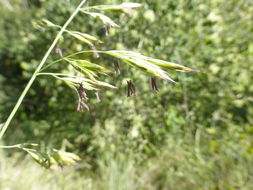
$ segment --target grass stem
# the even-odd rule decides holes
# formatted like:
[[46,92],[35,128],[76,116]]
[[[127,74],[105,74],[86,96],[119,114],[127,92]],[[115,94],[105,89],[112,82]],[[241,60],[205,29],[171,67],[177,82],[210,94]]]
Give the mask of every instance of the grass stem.
[[8,117],[2,128],[0,132],[0,138],[1,140],[8,127],[15,114],[19,108],[24,98],[29,90],[31,86],[35,80],[37,75],[37,71],[38,73],[44,65],[47,59],[52,51],[56,45],[59,39],[60,38],[67,27],[73,19],[78,13],[84,4],[85,4],[86,0],[82,0],[78,7],[75,10],[66,22],[59,32],[48,50],[44,56],[42,60],[36,69],[29,81],[25,88],[21,94],[17,102],[12,111]]

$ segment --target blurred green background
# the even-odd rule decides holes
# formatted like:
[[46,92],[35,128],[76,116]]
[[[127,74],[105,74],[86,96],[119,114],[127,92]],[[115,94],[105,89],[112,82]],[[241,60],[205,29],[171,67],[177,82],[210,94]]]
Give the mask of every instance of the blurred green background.
[[[177,84],[159,81],[160,93],[153,93],[150,84],[150,77],[126,65],[121,64],[121,75],[111,75],[105,80],[119,87],[117,90],[105,90],[100,93],[102,101],[98,103],[94,94],[89,93],[90,100],[89,104],[91,111],[82,113],[76,112],[77,99],[75,93],[63,83],[49,77],[40,77],[33,85],[4,137],[2,143],[8,145],[26,142],[38,143],[76,153],[83,159],[76,167],[72,166],[58,170],[46,170],[42,168],[21,152],[0,150],[0,190],[7,190],[178,190],[253,190],[253,37],[253,2],[248,0],[136,0],[144,5],[130,16],[124,15],[108,14],[121,28],[111,30],[108,37],[104,36],[101,23],[83,14],[78,15],[68,28],[85,32],[98,36],[104,43],[97,49],[124,49],[137,51],[149,56],[167,60],[201,70],[201,73],[182,73],[174,72],[170,74]],[[78,0],[0,0],[0,124],[5,121],[23,89],[57,33],[53,31],[38,31],[33,27],[33,23],[44,18],[60,25],[64,23],[79,2]],[[64,55],[89,48],[72,38],[67,37],[61,47]],[[137,87],[137,95],[131,98],[127,97],[126,82],[130,77]],[[89,0],[89,5],[122,3],[122,0]],[[111,59],[104,62],[113,68]],[[54,60],[58,56],[53,53],[49,60]],[[62,70],[62,64],[54,69]]]

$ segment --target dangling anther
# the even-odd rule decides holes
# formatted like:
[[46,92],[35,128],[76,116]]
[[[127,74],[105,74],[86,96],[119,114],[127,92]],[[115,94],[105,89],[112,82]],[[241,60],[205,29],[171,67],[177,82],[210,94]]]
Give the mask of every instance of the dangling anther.
[[104,25],[103,30],[104,28],[104,35],[107,36],[109,35],[109,31],[110,27],[108,25]]
[[152,77],[151,80],[151,82],[152,90],[156,92],[160,92],[159,91],[157,84],[157,78],[156,77]]
[[131,80],[127,80],[128,90],[128,97],[129,97],[136,94],[136,90],[134,85]]
[[98,92],[95,92],[96,97],[97,101],[98,102],[102,101],[101,100]]
[[97,51],[96,47],[94,46],[91,47],[94,52],[93,53],[94,58],[99,58],[100,57],[98,52]]
[[62,59],[63,57],[62,50],[58,47],[56,47],[55,50],[56,54],[58,54]]
[[118,60],[115,60],[114,63],[115,73],[119,75],[120,73],[120,66]]
[[77,107],[77,111],[79,112],[83,112],[85,108],[86,109],[89,111],[89,107],[80,99],[79,99]]

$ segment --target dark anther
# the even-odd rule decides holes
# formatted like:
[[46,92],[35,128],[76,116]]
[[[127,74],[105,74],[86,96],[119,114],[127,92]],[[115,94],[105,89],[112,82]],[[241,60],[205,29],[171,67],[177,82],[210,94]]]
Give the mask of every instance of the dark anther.
[[131,86],[128,80],[127,82],[127,86],[128,84],[127,91],[128,89],[127,94],[127,96],[130,97],[131,95]]
[[55,50],[56,54],[58,54],[62,59],[63,55],[61,49],[58,47],[56,47]]
[[119,75],[120,73],[120,66],[118,61],[116,59],[114,62],[115,73]]
[[133,95],[136,95],[136,89],[133,83],[131,81]]
[[152,77],[151,80],[151,84],[153,91],[158,92],[159,92],[159,90],[157,84],[157,78],[156,77]]
[[100,57],[98,53],[97,51],[96,53],[97,50],[95,46],[93,46],[91,47],[94,52],[93,51],[93,55],[95,58],[99,58]]
[[127,80],[128,88],[128,97],[129,97],[136,94],[136,90],[134,85],[131,80]]
[[88,98],[87,95],[84,90],[82,83],[79,83],[79,87],[77,89],[78,94],[80,99],[82,100],[86,100],[87,102]]

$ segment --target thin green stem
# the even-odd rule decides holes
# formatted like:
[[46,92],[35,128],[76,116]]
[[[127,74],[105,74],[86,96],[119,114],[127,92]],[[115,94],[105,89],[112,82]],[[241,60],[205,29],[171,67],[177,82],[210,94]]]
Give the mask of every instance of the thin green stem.
[[38,73],[37,76],[42,75],[48,75],[46,76],[50,75],[61,76],[75,76],[71,74],[69,74],[65,73],[67,74],[61,73],[48,73],[44,72],[42,73]]
[[40,63],[30,79],[27,85],[23,91],[17,102],[2,128],[0,132],[0,139],[2,138],[8,127],[15,114],[20,106],[23,100],[31,86],[36,78],[37,74],[41,69],[45,63],[47,59],[57,43],[59,39],[62,35],[65,30],[70,23],[77,14],[84,4],[85,4],[86,0],[82,0],[78,7],[75,10],[66,22],[59,32],[48,50]]
[[[60,77],[57,77],[60,75],[56,73],[38,73],[37,76],[40,75],[52,76],[56,78],[57,79],[64,80]],[[63,76],[67,76],[69,75],[60,74]]]
[[21,144],[19,144],[15,145],[5,146],[0,146],[0,148],[10,149],[11,148],[21,148]]
[[60,62],[60,61],[64,61],[65,59],[79,54],[90,53],[96,52],[98,53],[102,53],[105,51],[93,50],[88,50],[86,51],[82,51],[74,53],[62,58],[52,62],[47,65],[38,71],[38,73],[45,70],[54,64]]
[[62,61],[67,57],[63,57],[65,58],[59,59],[50,63],[44,67],[40,70],[38,72],[44,71],[45,70],[54,64],[58,62]]

